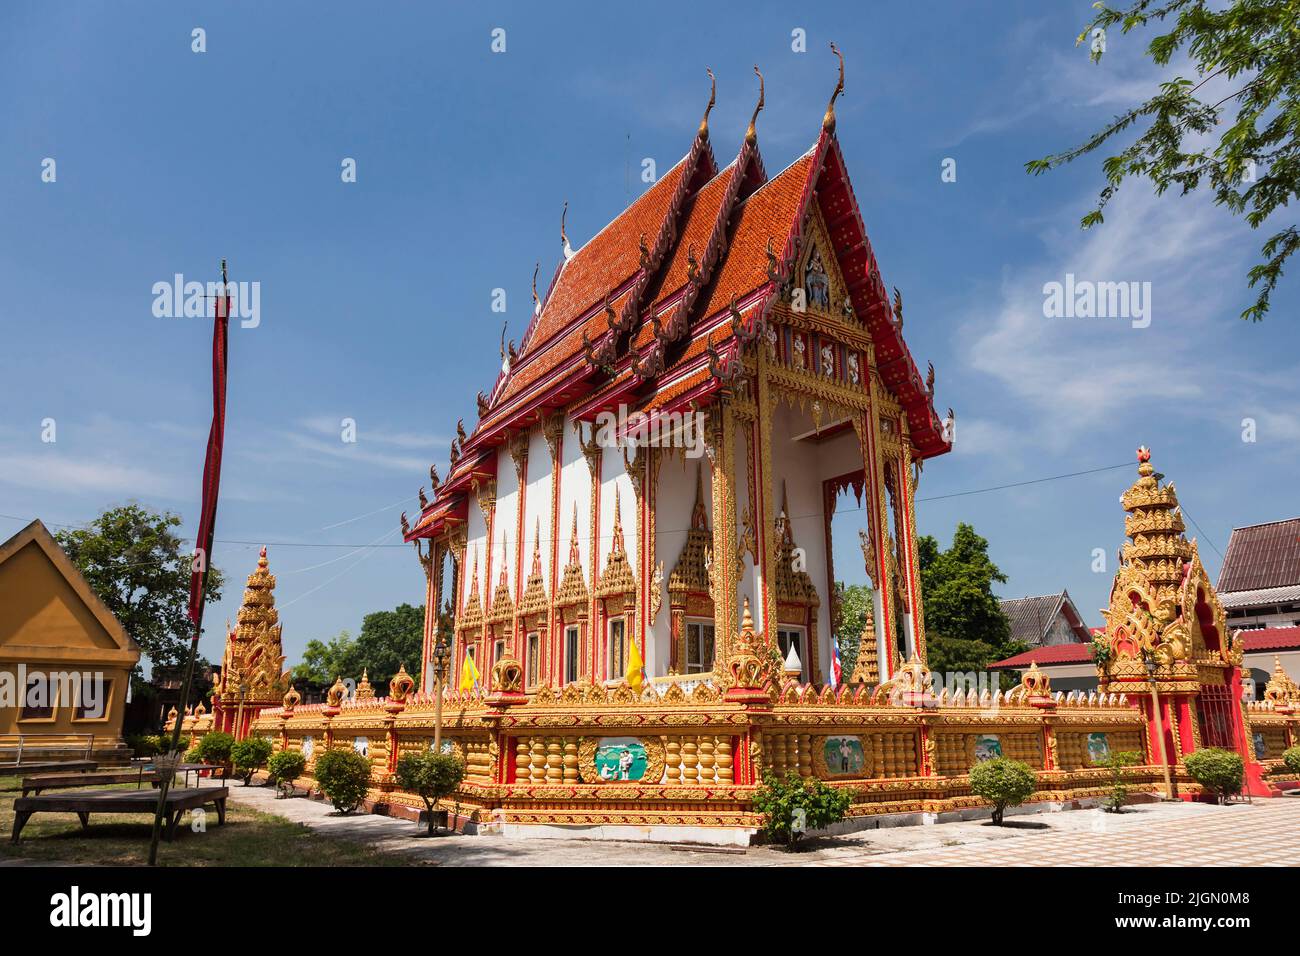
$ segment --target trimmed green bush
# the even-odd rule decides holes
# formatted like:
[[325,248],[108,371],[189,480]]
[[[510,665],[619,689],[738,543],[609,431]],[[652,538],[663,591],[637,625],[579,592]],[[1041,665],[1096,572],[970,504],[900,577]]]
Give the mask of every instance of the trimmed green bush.
[[1214,794],[1219,805],[1225,803],[1227,798],[1241,792],[1244,780],[1244,763],[1241,756],[1234,751],[1221,748],[1204,748],[1185,757],[1185,766],[1194,780],[1208,791]]
[[349,747],[348,749],[330,749],[316,758],[314,773],[319,789],[343,815],[353,812],[365,798],[370,780],[370,761]]
[[395,775],[398,784],[402,789],[421,796],[426,808],[428,833],[431,837],[435,832],[435,805],[441,799],[454,793],[464,777],[465,767],[455,756],[427,751],[404,754],[398,761]]
[[268,774],[270,781],[278,787],[282,794],[292,790],[293,782],[304,773],[306,765],[306,759],[300,751],[290,750],[283,750],[271,756],[268,763]]
[[231,755],[235,742],[233,736],[225,732],[215,731],[204,735],[186,757],[193,755],[201,762],[217,765],[223,765],[231,761]]
[[[795,771],[789,771],[784,779],[769,770],[764,773],[762,786],[754,795],[754,808],[764,816],[763,832],[771,841],[785,844],[786,849],[793,850],[804,832],[821,829],[843,819],[852,801],[853,791],[849,789],[835,788],[815,778],[805,782]],[[796,818],[802,812],[803,826],[799,828]]]
[[1300,774],[1300,744],[1289,748],[1284,751],[1282,757],[1283,764],[1286,769],[1293,773]]
[[125,742],[136,758],[147,758],[156,756],[160,751],[160,738],[154,735],[134,734],[126,737]]
[[1142,755],[1135,751],[1111,751],[1106,758],[1094,764],[1110,771],[1109,789],[1103,800],[1103,805],[1107,812],[1120,813],[1125,804],[1130,790],[1123,773],[1123,769],[1140,763]]
[[273,749],[271,742],[262,737],[249,737],[234,744],[230,753],[235,772],[243,777],[244,785],[248,786],[255,772],[266,764],[272,753]]
[[970,772],[970,786],[975,794],[993,805],[992,823],[1002,825],[1005,808],[1020,805],[1033,794],[1036,786],[1036,776],[1034,770],[1027,764],[1004,757],[997,757],[977,763]]

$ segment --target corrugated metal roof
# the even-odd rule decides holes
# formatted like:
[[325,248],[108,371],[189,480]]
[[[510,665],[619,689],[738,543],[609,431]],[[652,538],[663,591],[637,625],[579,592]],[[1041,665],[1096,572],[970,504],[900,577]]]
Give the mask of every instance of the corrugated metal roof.
[[1000,600],[1002,608],[1010,621],[1012,639],[1034,646],[1041,645],[1047,631],[1060,611],[1064,611],[1079,641],[1087,640],[1087,629],[1066,590],[1055,594]]
[[1300,601],[1300,584],[1290,586],[1255,590],[1220,593],[1220,599],[1225,608],[1247,607],[1285,603]]
[[1234,529],[1231,536],[1217,585],[1221,598],[1227,593],[1259,590],[1300,584],[1300,517],[1286,520]]

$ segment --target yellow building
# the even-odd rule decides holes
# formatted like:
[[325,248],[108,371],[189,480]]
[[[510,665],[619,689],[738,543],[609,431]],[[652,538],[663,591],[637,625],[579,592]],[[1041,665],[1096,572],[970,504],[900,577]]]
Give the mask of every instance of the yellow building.
[[91,752],[102,762],[125,756],[122,727],[129,677],[140,656],[140,650],[112,613],[98,597],[43,524],[37,519],[0,546],[0,763],[15,761],[21,746],[23,761]]

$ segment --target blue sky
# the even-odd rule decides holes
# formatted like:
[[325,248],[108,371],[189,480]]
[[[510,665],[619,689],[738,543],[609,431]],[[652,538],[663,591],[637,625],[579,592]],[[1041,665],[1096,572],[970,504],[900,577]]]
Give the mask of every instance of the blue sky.
[[[957,409],[957,450],[927,465],[919,490],[919,527],[947,541],[957,520],[972,522],[1009,578],[1006,597],[1069,588],[1090,624],[1099,624],[1123,528],[1118,496],[1134,477],[1132,467],[1012,490],[926,501],[957,492],[1128,462],[1141,442],[1177,486],[1213,574],[1231,527],[1292,516],[1300,433],[1296,278],[1286,279],[1265,324],[1244,325],[1245,274],[1263,239],[1200,199],[1155,198],[1137,183],[1120,191],[1104,226],[1082,234],[1076,225],[1100,182],[1096,160],[1032,179],[1022,163],[1073,143],[1131,103],[1160,76],[1143,63],[1136,38],[1114,38],[1100,66],[1074,45],[1088,2],[979,5],[748,4],[743,15],[694,4],[571,7],[494,5],[243,3],[6,3],[0,10],[0,84],[6,92],[0,138],[0,511],[0,538],[38,516],[51,525],[85,522],[107,506],[132,500],[181,513],[192,534],[210,405],[207,321],[153,317],[151,286],[178,273],[207,282],[227,256],[232,279],[261,282],[261,325],[231,332],[227,457],[215,560],[231,578],[225,601],[209,610],[203,653],[219,659],[222,619],[233,616],[259,544],[268,542],[291,662],[307,640],[358,628],[364,613],[422,599],[423,573],[396,530],[432,460],[444,471],[456,417],[474,421],[474,393],[494,380],[501,317],[490,310],[492,289],[506,288],[511,336],[524,332],[533,262],[549,277],[560,255],[559,214],[566,199],[570,239],[581,244],[639,194],[642,158],[665,170],[687,150],[708,93],[706,65],[719,77],[712,140],[723,164],[734,155],[756,97],[753,62],[768,79],[758,141],[771,174],[812,145],[835,76],[834,39],[848,60],[838,128],[861,209],[887,283],[903,289],[911,351],[938,368],[937,405]],[[1152,321],[1044,318],[1042,286],[1066,277],[1152,283]],[[836,567],[858,580],[855,534],[841,534]],[[341,419],[357,421],[357,443],[339,441]],[[343,158],[357,160],[357,183],[340,181]],[[206,29],[207,53],[191,52],[193,28]],[[40,181],[44,158],[57,160],[57,182]],[[506,52],[491,53],[491,30],[505,29]],[[40,441],[44,418],[57,421],[57,442]],[[943,159],[956,159],[957,182],[941,182]],[[808,53],[791,51],[794,29],[806,30]],[[1257,441],[1242,442],[1242,419],[1256,421]],[[1093,548],[1105,550],[1106,572],[1092,572]]]

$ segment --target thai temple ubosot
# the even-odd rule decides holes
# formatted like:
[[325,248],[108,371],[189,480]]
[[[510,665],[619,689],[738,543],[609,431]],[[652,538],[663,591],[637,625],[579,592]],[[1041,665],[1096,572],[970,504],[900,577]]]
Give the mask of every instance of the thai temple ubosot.
[[[968,786],[971,765],[992,753],[1026,761],[1039,773],[1038,801],[1066,802],[1103,793],[1110,773],[1094,764],[1109,751],[1139,751],[1142,763],[1128,771],[1137,786],[1163,789],[1166,763],[1179,796],[1197,792],[1180,761],[1198,746],[1222,745],[1248,752],[1252,785],[1263,791],[1281,779],[1281,750],[1298,736],[1297,693],[1281,674],[1261,705],[1241,705],[1239,650],[1182,522],[1173,486],[1160,484],[1143,449],[1138,480],[1124,496],[1128,537],[1098,661],[1104,693],[1060,695],[1035,668],[1009,693],[934,684],[927,666],[913,501],[925,461],[951,450],[951,415],[935,413],[933,367],[923,376],[904,340],[903,297],[885,283],[868,239],[836,131],[835,102],[843,72],[812,147],[782,171],[769,175],[757,143],[763,91],[736,154],[725,165],[715,156],[708,109],[685,155],[621,215],[576,250],[561,226],[562,258],[519,344],[503,344],[497,380],[478,396],[478,424],[458,427],[444,479],[431,469],[434,495],[402,529],[418,551],[428,580],[423,660],[406,662],[384,697],[348,696],[340,680],[320,705],[305,705],[280,676],[279,634],[270,588],[249,582],[219,693],[219,726],[232,728],[231,707],[258,711],[250,730],[311,758],[329,747],[356,747],[373,765],[373,805],[413,813],[422,801],[396,788],[392,773],[400,753],[431,747],[440,721],[442,745],[464,759],[468,776],[454,801],[465,822],[543,833],[556,826],[631,825],[670,837],[744,841],[759,822],[751,800],[765,770],[820,778],[854,790],[851,815],[933,815],[981,805]],[[838,496],[851,489],[864,503],[859,533],[874,604],[857,659],[832,672],[832,518]]]

